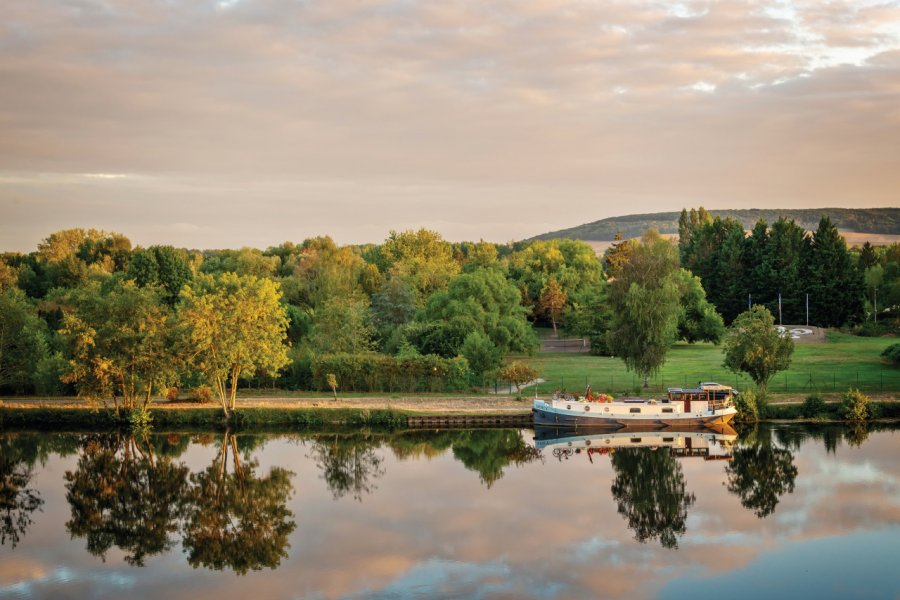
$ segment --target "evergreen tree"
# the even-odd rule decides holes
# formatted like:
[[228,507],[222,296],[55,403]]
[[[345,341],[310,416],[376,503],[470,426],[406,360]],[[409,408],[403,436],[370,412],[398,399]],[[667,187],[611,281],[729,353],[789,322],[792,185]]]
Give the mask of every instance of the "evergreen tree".
[[862,300],[864,289],[863,279],[860,270],[852,265],[846,243],[828,216],[823,216],[812,238],[809,254],[810,259],[807,268],[809,286],[811,318],[818,325],[829,327],[839,326],[859,318],[863,311]]
[[866,240],[861,249],[858,263],[860,271],[864,271],[869,268],[880,262],[874,248],[870,242]]
[[781,294],[782,302],[782,322],[787,323],[805,322],[804,274],[809,271],[804,264],[810,241],[804,229],[791,220],[781,218],[773,224],[769,236],[766,262],[771,266],[772,272],[771,286],[769,292],[773,296],[766,304],[777,320],[779,315],[778,310],[778,295]]
[[744,269],[747,285],[747,292],[751,297],[744,296],[743,300],[766,305],[773,300],[774,276],[771,260],[768,250],[769,240],[769,229],[765,220],[760,219],[755,225],[749,237],[745,239],[743,256],[744,260]]

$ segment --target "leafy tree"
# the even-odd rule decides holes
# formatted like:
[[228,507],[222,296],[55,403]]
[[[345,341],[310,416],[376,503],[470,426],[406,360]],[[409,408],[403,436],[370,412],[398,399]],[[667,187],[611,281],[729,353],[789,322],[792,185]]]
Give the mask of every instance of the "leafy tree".
[[815,322],[823,326],[830,327],[843,325],[860,317],[863,311],[862,305],[864,286],[861,271],[853,265],[844,240],[828,217],[824,215],[812,237],[807,274],[810,284],[808,288],[810,294],[811,308],[815,315]]
[[[534,334],[525,317],[529,310],[521,306],[519,291],[496,269],[483,269],[462,274],[451,281],[446,291],[436,293],[429,298],[421,319],[426,322],[446,323],[461,330],[462,334],[457,345],[449,356],[457,355],[462,342],[470,331],[477,330],[482,332],[503,352],[531,352],[537,344]],[[423,354],[428,353],[417,345]]]
[[538,304],[539,311],[549,318],[553,327],[554,335],[558,336],[557,327],[557,323],[568,300],[568,296],[558,283],[555,277],[551,276],[542,290]]
[[387,339],[392,331],[396,328],[412,321],[416,313],[417,301],[416,289],[400,277],[390,277],[383,282],[378,292],[372,296],[371,307],[374,322],[381,335],[382,339]]
[[746,303],[747,283],[744,268],[743,256],[745,241],[743,226],[737,220],[716,218],[699,226],[694,230],[685,250],[683,264],[695,275],[699,277],[709,299],[724,316],[726,321],[731,321]]
[[54,232],[38,245],[35,268],[40,280],[35,286],[36,295],[42,296],[55,287],[72,288],[84,282],[91,273],[113,273],[127,268],[131,250],[131,242],[124,235],[92,229],[87,230],[77,228]]
[[[279,467],[273,467],[265,477],[257,475],[258,462],[254,460],[241,465],[235,436],[227,431],[220,446],[219,456],[211,466],[199,473],[191,474],[184,529],[183,546],[192,567],[204,566],[218,571],[228,567],[241,576],[250,570],[274,569],[287,557],[288,537],[296,527],[292,513],[285,505],[293,492],[291,480],[293,473]],[[232,452],[233,470],[228,472],[228,450]]]
[[631,258],[631,254],[635,246],[635,240],[624,240],[619,232],[617,233],[613,244],[604,252],[603,261],[604,268],[608,277],[612,279],[618,278],[625,265]]
[[509,382],[516,386],[517,392],[521,390],[521,387],[536,379],[539,376],[537,370],[520,361],[514,361],[500,370],[498,375],[501,380]]
[[169,457],[154,457],[152,446],[144,439],[139,441],[132,436],[111,435],[87,438],[75,471],[65,471],[67,497],[71,511],[71,518],[66,524],[67,531],[74,537],[86,537],[88,552],[103,558],[113,545],[126,552],[125,559],[130,565],[143,566],[145,558],[170,550],[175,545],[170,536],[177,531],[185,500],[188,468],[182,464],[174,464]]
[[174,305],[183,286],[192,280],[193,274],[187,252],[175,249],[171,246],[152,246],[146,249],[137,248],[132,255],[127,273],[129,278],[133,279],[141,286],[147,286],[160,285],[164,290],[164,298],[168,304]]
[[481,380],[486,372],[492,371],[500,366],[502,356],[500,351],[486,335],[479,331],[471,331],[465,338],[460,348],[460,354],[467,359],[470,370],[474,376]]
[[699,278],[694,276],[688,271],[680,268],[675,277],[679,285],[681,296],[681,312],[679,316],[677,332],[678,338],[691,343],[699,341],[705,341],[718,344],[725,333],[725,328],[723,320],[712,304],[707,301],[705,292]]
[[880,356],[884,358],[885,361],[893,365],[900,365],[900,344],[891,344],[884,349],[881,353]]
[[667,451],[647,448],[626,448],[617,450],[611,457],[611,463],[616,475],[611,488],[613,499],[617,502],[618,512],[625,517],[629,528],[634,531],[635,540],[641,543],[657,539],[664,548],[677,548],[679,536],[684,534],[688,508],[695,503],[695,495],[687,492],[682,467]]
[[261,278],[272,278],[280,269],[280,259],[275,256],[267,256],[261,251],[254,248],[245,247],[238,250],[231,249],[223,250],[213,250],[205,251],[203,261],[200,267],[200,271],[207,274],[237,273],[239,275]]
[[416,288],[422,299],[437,291],[445,288],[453,277],[460,271],[460,265],[454,258],[452,245],[444,240],[437,232],[422,228],[417,231],[392,232],[381,248],[381,256],[387,269],[392,275],[405,278]]
[[351,353],[367,352],[373,349],[374,329],[370,323],[370,317],[367,300],[342,297],[334,297],[324,302],[322,306],[314,312],[312,319],[312,329],[306,344],[314,351],[321,354],[342,352]]
[[606,344],[606,333],[609,329],[612,316],[608,303],[607,290],[608,284],[604,281],[600,281],[597,285],[584,288],[575,293],[570,302],[571,306],[563,316],[568,330],[573,335],[589,339],[592,354],[603,355],[608,355],[609,351]]
[[70,370],[65,379],[74,384],[80,395],[92,400],[113,399],[118,410],[118,397],[122,397],[122,406],[127,410],[146,405],[151,401],[154,390],[162,390],[174,381],[176,369],[171,310],[162,302],[159,288],[140,288],[132,281],[116,276],[102,282],[94,281],[66,293],[62,334],[69,347]]
[[336,376],[332,373],[328,373],[326,376],[327,383],[333,394],[335,400],[337,400],[337,390],[338,384]]
[[199,275],[193,283],[184,287],[178,307],[178,321],[186,332],[190,360],[197,369],[202,372],[215,392],[227,418],[229,409],[234,410],[238,381],[243,376],[252,376],[258,373],[273,375],[288,362],[285,343],[287,323],[284,306],[280,303],[281,294],[277,283],[271,280],[226,273],[218,276]]
[[[527,246],[512,254],[508,259],[509,277],[520,288],[523,305],[537,308],[540,302],[541,295],[552,277],[567,299],[583,287],[597,284],[602,278],[602,266],[591,246],[584,242],[576,240],[556,239],[546,241],[540,240],[529,242]],[[564,304],[564,308],[570,308],[569,304]]]
[[738,316],[727,332],[724,343],[724,366],[736,373],[747,373],[764,395],[769,380],[776,373],[789,367],[794,347],[792,339],[788,336],[779,334],[774,325],[774,317],[763,305],[756,305]]
[[32,387],[34,382],[34,367],[48,356],[48,348],[46,340],[46,325],[39,317],[36,310],[20,290],[13,288],[0,290],[0,389],[10,389],[17,392],[23,392]]
[[649,386],[649,376],[659,370],[665,360],[665,356],[676,335],[679,314],[681,310],[679,289],[675,279],[679,267],[676,247],[653,230],[646,233],[640,243],[634,243],[628,260],[622,263],[620,271],[611,283],[609,296],[613,317],[607,337],[607,344],[612,354],[622,359],[628,369],[638,372],[643,378],[645,387]]
[[758,518],[763,518],[771,514],[775,509],[781,496],[794,491],[794,484],[798,471],[793,462],[793,455],[790,451],[774,446],[771,441],[764,441],[736,448],[733,453],[733,459],[726,465],[727,487],[728,491],[739,496],[742,506],[754,511]]
[[291,303],[305,307],[318,308],[330,299],[337,297],[356,297],[361,295],[367,285],[371,285],[377,288],[377,282],[365,283],[370,276],[367,264],[357,249],[349,246],[338,247],[329,236],[306,239],[292,254],[285,258],[282,272],[287,271],[288,280],[284,282],[286,296]]

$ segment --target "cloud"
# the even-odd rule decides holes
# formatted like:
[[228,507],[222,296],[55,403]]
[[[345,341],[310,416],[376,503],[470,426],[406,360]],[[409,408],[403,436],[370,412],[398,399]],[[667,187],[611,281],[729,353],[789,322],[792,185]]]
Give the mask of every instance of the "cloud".
[[[894,205],[900,170],[898,87],[900,8],[896,3],[845,0],[834,2],[567,2],[555,0],[417,3],[372,0],[286,3],[271,0],[205,1],[188,3],[13,0],[6,5],[0,35],[0,177],[16,174],[129,174],[140,181],[114,179],[120,197],[152,198],[145,210],[155,214],[170,189],[164,180],[193,181],[191,203],[232,212],[249,202],[239,192],[251,188],[261,193],[252,202],[342,204],[339,187],[308,189],[306,181],[337,181],[356,186],[358,204],[377,198],[379,223],[385,231],[401,220],[418,221],[442,208],[448,197],[471,200],[472,207],[457,212],[454,236],[506,240],[627,211],[670,210],[701,203],[710,206]],[[339,209],[312,214],[303,225],[355,241],[368,241],[370,221],[356,222]],[[76,217],[97,191],[85,181],[56,186],[52,211]],[[419,187],[420,216],[381,192],[395,184]],[[250,243],[240,223],[232,222],[211,245]],[[517,217],[531,224],[502,230],[481,223],[505,219],[509,202],[518,202]],[[284,239],[291,231],[283,222],[271,232],[273,240]],[[0,208],[13,195],[32,191],[0,189]],[[142,225],[123,214],[115,230]]]

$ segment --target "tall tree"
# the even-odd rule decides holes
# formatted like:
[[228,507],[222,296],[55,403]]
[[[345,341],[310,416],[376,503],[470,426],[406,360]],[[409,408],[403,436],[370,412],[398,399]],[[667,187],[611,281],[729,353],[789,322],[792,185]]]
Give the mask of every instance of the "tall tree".
[[359,353],[372,351],[374,347],[373,339],[375,331],[371,324],[368,304],[368,300],[343,297],[334,297],[324,302],[322,306],[314,312],[312,320],[312,329],[306,344],[316,353]]
[[607,337],[607,344],[612,354],[622,359],[628,369],[637,372],[643,379],[644,387],[649,387],[649,377],[664,364],[666,354],[675,338],[680,310],[680,293],[675,278],[678,271],[678,260],[677,249],[673,243],[661,237],[657,232],[650,230],[643,237],[640,243],[635,244],[627,262],[623,263],[620,272],[610,285],[609,297],[613,317]]
[[777,299],[780,293],[782,301],[782,322],[787,323],[805,322],[805,303],[806,261],[809,255],[810,240],[804,229],[791,220],[781,218],[773,224],[770,232],[766,259],[769,264],[773,275],[771,292],[772,298],[767,305],[777,319],[778,313]]
[[19,289],[11,288],[0,291],[0,388],[19,393],[33,389],[34,380],[33,376],[35,366],[49,355],[46,338],[46,325],[39,317],[36,309]]
[[183,286],[192,280],[193,274],[187,252],[170,246],[152,246],[145,249],[139,248],[133,252],[127,273],[129,277],[135,280],[139,286],[158,285],[164,289],[164,298],[168,304],[174,305]]
[[862,273],[852,262],[845,241],[828,217],[824,215],[812,237],[809,263],[806,270],[812,320],[819,325],[829,327],[840,326],[862,318],[864,285]]
[[193,283],[184,287],[178,307],[178,321],[186,332],[189,357],[195,367],[203,373],[214,390],[227,417],[230,409],[234,411],[238,382],[242,376],[251,377],[257,374],[275,375],[277,371],[288,363],[285,341],[288,322],[278,284],[271,280],[228,273],[216,276],[199,275]]
[[705,292],[699,278],[694,276],[688,270],[680,269],[675,277],[680,289],[680,295],[681,311],[678,322],[678,338],[691,343],[702,341],[718,344],[725,333],[725,326],[721,315],[716,311],[716,307],[707,301]]
[[452,278],[459,272],[460,266],[454,257],[452,245],[446,241],[436,232],[422,228],[417,231],[392,232],[381,248],[381,255],[386,267],[391,273],[405,278],[414,285],[423,300],[436,291],[444,289]]
[[774,374],[790,366],[794,345],[790,336],[781,334],[776,330],[773,316],[765,306],[755,305],[751,309],[740,314],[733,322],[726,335],[723,348],[724,356],[724,366],[736,373],[746,373],[754,381],[761,392],[765,393],[768,382]]

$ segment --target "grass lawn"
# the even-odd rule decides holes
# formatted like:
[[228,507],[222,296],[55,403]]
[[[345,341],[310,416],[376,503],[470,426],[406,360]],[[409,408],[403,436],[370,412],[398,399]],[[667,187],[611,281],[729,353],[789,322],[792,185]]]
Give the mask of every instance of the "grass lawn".
[[[822,394],[841,393],[854,386],[871,393],[887,393],[900,392],[900,369],[882,364],[879,354],[884,348],[898,340],[886,338],[868,338],[828,332],[826,344],[796,344],[791,367],[788,371],[779,373],[769,382],[769,391],[777,395],[818,393]],[[589,383],[595,391],[610,392],[615,395],[639,393],[640,378],[627,371],[620,359],[579,354],[543,353],[525,360],[538,370],[545,383],[538,387],[538,393],[542,395],[561,388],[581,393]],[[678,343],[670,350],[665,364],[658,375],[651,380],[651,392],[658,395],[668,387],[694,386],[699,381],[714,381],[744,389],[753,384],[748,378],[733,373],[722,367],[722,347],[705,344],[690,344]]]

